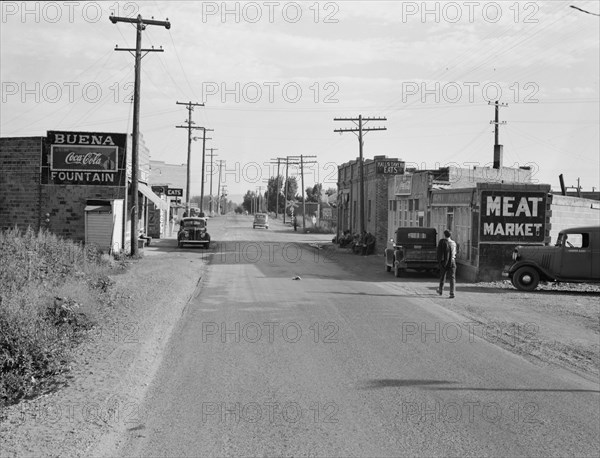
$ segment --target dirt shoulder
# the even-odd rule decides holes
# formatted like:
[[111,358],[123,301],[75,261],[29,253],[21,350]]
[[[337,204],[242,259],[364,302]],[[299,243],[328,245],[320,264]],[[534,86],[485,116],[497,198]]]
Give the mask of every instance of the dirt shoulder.
[[[430,298],[435,303],[456,313],[465,318],[457,323],[440,323],[440,327],[446,326],[447,339],[455,339],[456,325],[460,326],[463,338],[467,336],[471,339],[482,338],[541,365],[557,365],[577,373],[586,378],[597,381],[600,373],[600,284],[552,284],[542,285],[534,292],[522,292],[515,289],[508,281],[481,283],[465,283],[457,281],[456,298],[448,298],[448,282],[443,297],[436,294],[438,279],[430,275],[409,271],[401,278],[395,278],[393,273],[386,273],[383,256],[376,255],[364,257],[352,254],[348,249],[341,249],[335,245],[328,243],[315,248],[322,250],[324,255],[345,265],[349,268],[378,273],[386,281],[397,282],[409,293]],[[440,335],[445,335],[443,328]]]
[[137,427],[144,422],[144,414],[139,407],[147,387],[160,362],[162,353],[173,328],[181,316],[188,301],[197,291],[206,268],[205,256],[197,250],[177,250],[173,239],[153,241],[153,246],[145,249],[143,258],[133,263],[125,273],[110,276],[115,282],[112,288],[115,300],[109,309],[98,311],[97,325],[90,333],[90,338],[78,346],[71,370],[62,381],[63,386],[51,393],[6,408],[0,417],[0,457],[31,456],[88,456],[97,446],[101,439],[114,437],[124,430]]

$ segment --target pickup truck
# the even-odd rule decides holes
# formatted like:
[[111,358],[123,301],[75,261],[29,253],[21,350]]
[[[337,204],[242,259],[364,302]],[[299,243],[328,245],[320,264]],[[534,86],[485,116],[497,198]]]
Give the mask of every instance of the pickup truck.
[[385,253],[385,257],[386,271],[390,272],[393,268],[396,277],[400,277],[407,269],[414,269],[420,271],[426,271],[437,272],[439,269],[437,258],[437,233],[435,228],[415,227],[398,227],[395,233],[395,238],[390,240],[393,244],[392,248],[386,248]]
[[516,288],[523,291],[531,291],[535,290],[540,281],[553,282],[600,282],[600,226],[588,226],[568,229],[560,231],[555,246],[517,246],[512,255],[513,264],[505,269],[505,276],[509,277]]

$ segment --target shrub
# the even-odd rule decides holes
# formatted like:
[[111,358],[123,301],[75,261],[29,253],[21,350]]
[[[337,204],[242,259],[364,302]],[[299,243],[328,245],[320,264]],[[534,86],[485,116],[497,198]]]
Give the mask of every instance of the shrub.
[[114,261],[105,257],[94,247],[86,247],[44,231],[36,233],[30,229],[22,232],[16,228],[0,232],[0,345],[0,406],[13,403],[42,389],[46,379],[66,370],[71,351],[93,323],[83,310],[91,307],[81,301],[93,302],[93,294],[106,294],[114,282],[107,274]]

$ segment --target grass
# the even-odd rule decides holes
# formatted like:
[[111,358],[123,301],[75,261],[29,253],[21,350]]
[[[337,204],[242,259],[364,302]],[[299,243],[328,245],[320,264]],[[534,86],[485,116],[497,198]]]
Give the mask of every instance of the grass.
[[105,305],[113,283],[108,274],[125,265],[126,259],[122,257],[117,262],[110,256],[102,254],[92,246],[86,247],[44,231],[9,229],[0,233],[0,407],[14,403],[24,397],[30,397],[44,390],[53,377],[68,370],[71,352],[94,325],[94,312],[100,306]]

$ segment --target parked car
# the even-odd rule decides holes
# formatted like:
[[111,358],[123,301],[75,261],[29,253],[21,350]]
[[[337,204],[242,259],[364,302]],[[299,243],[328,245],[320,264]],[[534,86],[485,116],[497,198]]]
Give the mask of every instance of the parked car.
[[535,290],[540,281],[563,282],[600,282],[600,226],[589,226],[587,227],[578,227],[560,231],[555,246],[517,246],[512,254],[513,264],[505,269],[505,274],[510,278],[513,285],[518,289],[524,291],[531,291]]
[[269,226],[268,221],[268,215],[265,213],[256,213],[254,216],[253,226],[254,230],[257,227],[263,227],[267,229],[268,229]]
[[207,231],[207,218],[203,217],[186,217],[181,219],[177,238],[178,242],[178,247],[182,247],[186,244],[198,244],[203,245],[204,248],[209,248],[211,239],[209,234]]
[[407,269],[414,269],[420,271],[426,271],[437,272],[439,269],[437,258],[437,232],[435,228],[417,227],[399,227],[395,233],[395,238],[390,240],[393,244],[393,248],[386,248],[385,253],[385,257],[386,271],[390,272],[393,268],[396,277],[400,277]]

